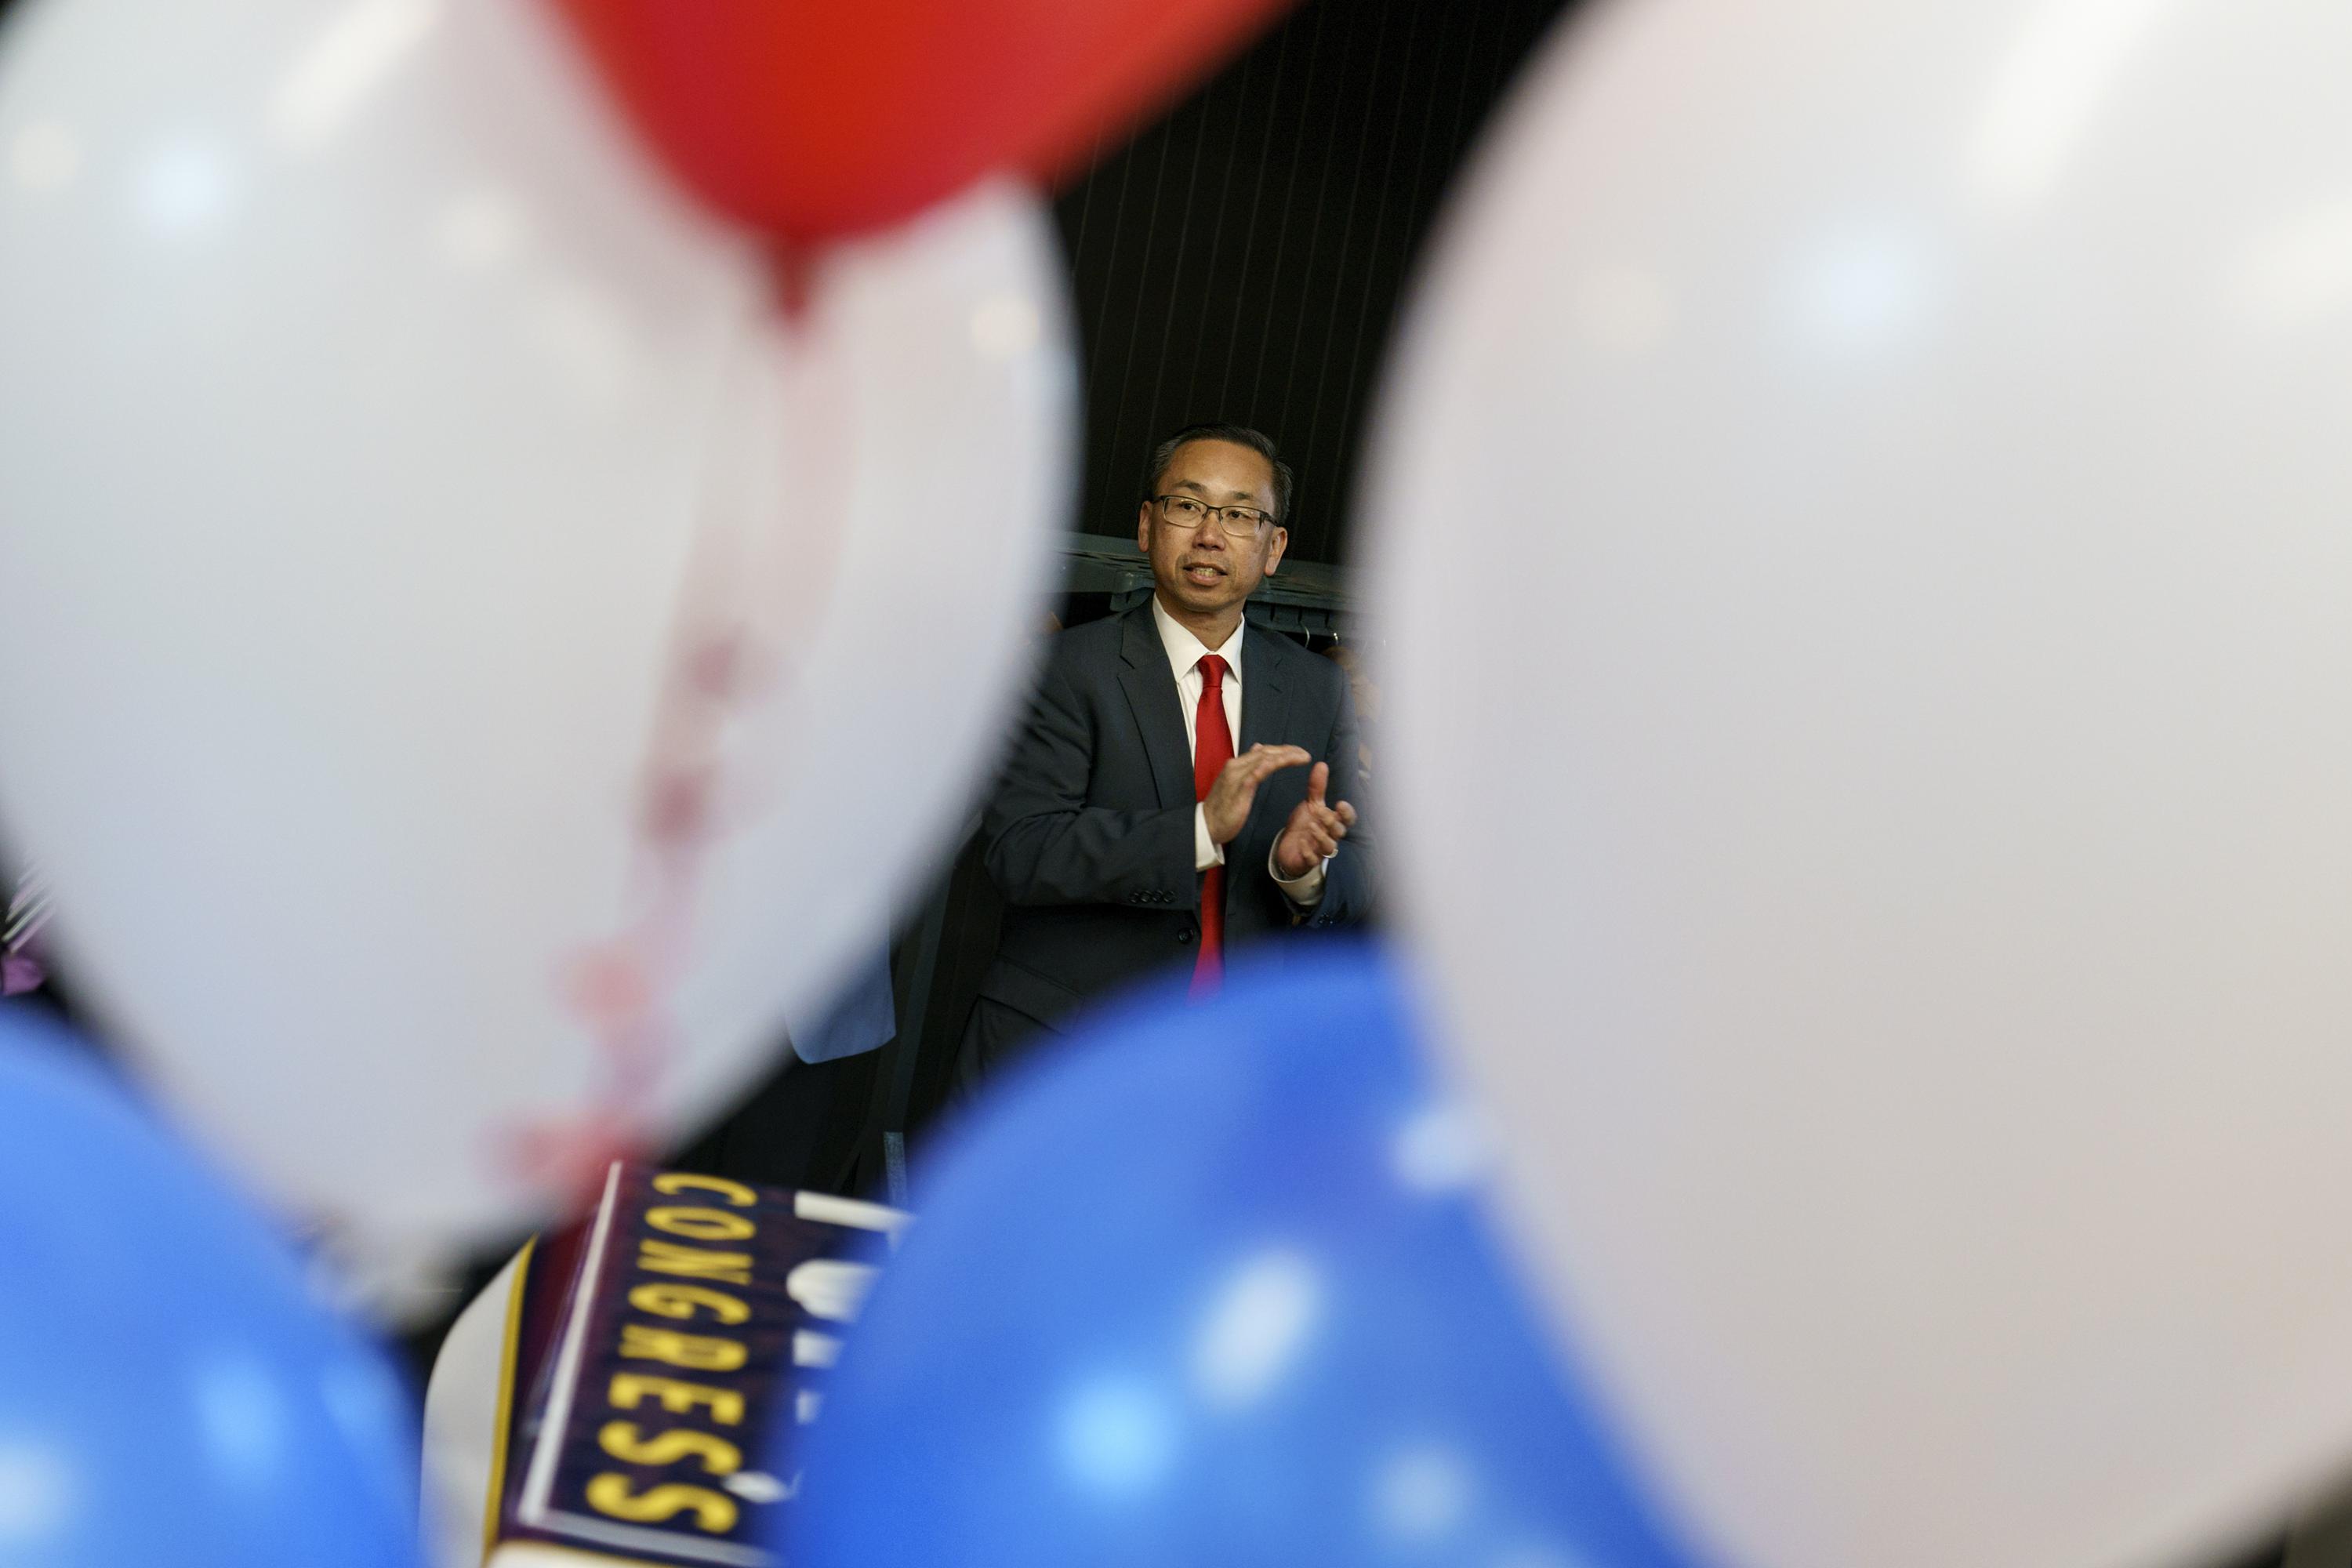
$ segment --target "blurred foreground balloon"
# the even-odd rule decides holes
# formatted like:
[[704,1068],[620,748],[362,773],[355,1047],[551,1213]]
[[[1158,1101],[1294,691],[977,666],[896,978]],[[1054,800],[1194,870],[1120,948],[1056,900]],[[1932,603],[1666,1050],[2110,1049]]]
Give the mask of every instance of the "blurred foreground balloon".
[[886,1269],[812,1429],[792,1562],[1052,1565],[1415,1563],[1501,1568],[1659,1568],[1677,1561],[1625,1491],[1607,1448],[1499,1271],[1475,1206],[1477,1142],[1459,1109],[1438,1098],[1415,1064],[1408,1003],[1382,964],[1364,951],[1339,951],[1282,971],[1237,966],[1217,1001],[1194,1008],[1165,988],[1058,1045],[1044,1070],[1004,1087],[931,1171],[923,1216]]
[[11,19],[0,58],[0,811],[54,880],[63,953],[193,1118],[303,1210],[404,1241],[491,1226],[545,1199],[631,1134],[677,1127],[741,1082],[788,1004],[818,1000],[937,843],[1020,681],[1028,618],[1065,506],[1071,400],[1058,252],[1032,200],[995,186],[822,263],[789,323],[772,307],[765,258],[674,194],[610,114],[557,20],[528,0],[50,1]]
[[1655,0],[1602,9],[1538,64],[1451,226],[1395,370],[1365,492],[1381,499],[1380,605],[1399,656],[1385,676],[1412,911],[1440,962],[1449,1030],[1505,1130],[1510,1195],[1630,1438],[1726,1556],[1766,1568],[2065,1568],[2192,1558],[2352,1456],[2352,527],[2351,8],[2320,0],[2252,7],[2092,0]]
[[379,1352],[310,1301],[299,1270],[259,1221],[67,1040],[21,1004],[0,1005],[0,1563],[47,1568],[405,1568],[415,1562],[415,1434],[401,1385]]
[[1105,136],[1143,121],[1217,61],[1284,0],[863,0],[851,5],[814,0],[554,0],[580,27],[620,97],[683,180],[719,210],[792,242],[821,240],[895,222],[995,171],[1050,177],[1074,164]]

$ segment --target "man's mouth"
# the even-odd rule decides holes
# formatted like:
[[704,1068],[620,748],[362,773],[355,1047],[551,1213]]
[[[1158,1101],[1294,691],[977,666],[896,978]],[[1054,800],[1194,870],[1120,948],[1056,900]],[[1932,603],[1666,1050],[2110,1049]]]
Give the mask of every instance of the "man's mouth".
[[1184,575],[1197,583],[1209,584],[1222,579],[1228,574],[1224,568],[1209,563],[1190,563],[1183,567]]

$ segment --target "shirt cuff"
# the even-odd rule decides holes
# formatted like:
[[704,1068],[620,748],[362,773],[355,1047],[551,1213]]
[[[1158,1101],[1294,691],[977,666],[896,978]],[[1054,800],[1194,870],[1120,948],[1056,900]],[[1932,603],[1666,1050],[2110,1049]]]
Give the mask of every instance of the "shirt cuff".
[[1216,844],[1211,838],[1205,817],[1205,804],[1196,805],[1194,821],[1195,871],[1201,872],[1224,864],[1225,858],[1223,847]]
[[1328,857],[1319,861],[1297,879],[1286,880],[1281,877],[1276,865],[1274,852],[1269,850],[1268,874],[1289,901],[1302,908],[1310,908],[1318,903],[1323,895],[1327,871],[1329,862]]

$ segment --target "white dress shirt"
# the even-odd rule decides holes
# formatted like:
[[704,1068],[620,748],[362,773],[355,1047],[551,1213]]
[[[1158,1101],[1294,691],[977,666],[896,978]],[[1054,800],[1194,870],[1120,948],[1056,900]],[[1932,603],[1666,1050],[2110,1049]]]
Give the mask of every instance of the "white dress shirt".
[[[1242,653],[1247,621],[1240,624],[1223,646],[1213,650],[1167,612],[1154,595],[1150,611],[1176,681],[1186,731],[1188,755],[1197,761],[1198,708],[1206,682],[1198,664],[1212,652],[1223,659],[1227,667],[1220,689],[1229,734],[1239,755],[1243,678]],[[1269,852],[1268,874],[1289,900],[1299,907],[1316,906],[1322,896],[1327,862],[1318,862],[1297,879],[1283,879]],[[1223,847],[1212,840],[1206,822],[1204,805],[1196,805],[1194,818],[1196,872],[1224,864]]]

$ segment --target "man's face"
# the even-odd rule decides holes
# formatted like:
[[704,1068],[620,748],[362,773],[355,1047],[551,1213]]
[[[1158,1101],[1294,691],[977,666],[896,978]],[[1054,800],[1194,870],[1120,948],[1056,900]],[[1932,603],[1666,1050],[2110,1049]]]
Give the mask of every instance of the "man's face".
[[[1213,519],[1190,530],[1171,525],[1160,506],[1147,500],[1139,510],[1138,542],[1150,557],[1158,590],[1166,603],[1192,613],[1214,616],[1240,605],[1261,581],[1274,574],[1286,546],[1286,530],[1271,523],[1259,526],[1246,538],[1234,538]],[[1271,516],[1275,510],[1274,471],[1268,459],[1250,447],[1222,440],[1202,439],[1181,446],[1157,479],[1156,494],[1195,497],[1209,507],[1246,506]]]

